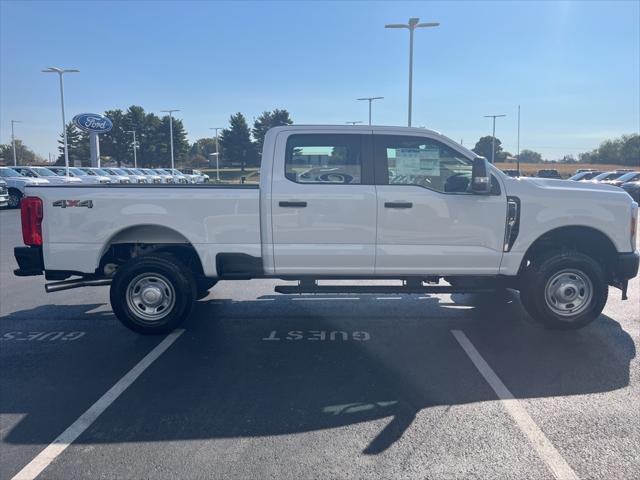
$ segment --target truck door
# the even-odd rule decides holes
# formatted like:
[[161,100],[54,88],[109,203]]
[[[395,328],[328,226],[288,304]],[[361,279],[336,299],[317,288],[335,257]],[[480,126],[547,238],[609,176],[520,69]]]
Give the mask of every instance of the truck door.
[[374,135],[378,220],[375,273],[380,274],[497,274],[502,256],[506,214],[506,197],[496,177],[492,195],[474,195],[470,190],[471,168],[470,158],[455,148],[454,142],[426,136]]
[[274,269],[277,274],[334,275],[351,275],[374,274],[376,228],[376,193],[373,178],[372,136],[370,131],[357,129],[352,133],[315,133],[279,132],[275,147],[272,177],[271,202]]

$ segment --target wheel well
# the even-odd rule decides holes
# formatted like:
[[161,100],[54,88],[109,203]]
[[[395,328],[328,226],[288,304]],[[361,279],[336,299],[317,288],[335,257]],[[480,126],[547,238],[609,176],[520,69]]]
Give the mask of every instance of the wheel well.
[[124,229],[113,236],[102,253],[96,274],[101,275],[112,276],[118,267],[133,258],[152,253],[169,253],[173,255],[192,270],[197,276],[204,276],[203,268],[199,255],[191,243],[180,233],[167,227],[155,225],[140,225]]
[[554,229],[544,234],[534,241],[527,251],[520,266],[520,273],[526,265],[541,254],[554,250],[564,250],[568,249],[578,251],[587,255],[599,262],[608,274],[611,274],[615,266],[617,250],[612,242],[605,234],[598,230],[590,227],[580,226],[570,226]]

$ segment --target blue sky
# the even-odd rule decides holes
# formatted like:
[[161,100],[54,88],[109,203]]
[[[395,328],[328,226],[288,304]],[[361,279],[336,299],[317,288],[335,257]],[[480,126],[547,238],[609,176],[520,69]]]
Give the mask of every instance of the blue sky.
[[250,121],[263,110],[287,107],[296,123],[342,123],[354,120],[367,120],[367,103],[354,101],[359,96],[385,96],[374,104],[374,124],[406,125],[407,95],[408,31],[383,29],[385,23],[406,22],[409,17],[441,22],[441,27],[416,31],[415,45],[413,125],[433,128],[471,147],[480,136],[491,134],[491,122],[482,115],[506,113],[508,117],[498,120],[496,135],[509,151],[516,152],[517,104],[522,108],[521,148],[531,148],[551,159],[592,149],[604,139],[640,131],[640,1],[613,2],[364,2],[179,2],[167,1],[145,2],[18,2],[0,1],[0,143],[10,142],[10,119],[25,121],[16,126],[16,136],[44,156],[54,151],[61,127],[57,77],[39,71],[49,66],[76,67],[82,72],[65,77],[67,119],[80,112],[97,112],[137,104],[152,112],[178,107],[191,141],[211,134],[209,127],[226,126],[230,114],[241,110]]

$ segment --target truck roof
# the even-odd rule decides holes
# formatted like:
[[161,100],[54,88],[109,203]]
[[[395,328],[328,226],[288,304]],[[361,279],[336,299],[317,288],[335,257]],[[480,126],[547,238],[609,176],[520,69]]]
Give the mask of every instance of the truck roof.
[[394,126],[372,125],[315,125],[311,124],[307,125],[299,124],[274,127],[268,131],[276,133],[280,131],[303,130],[307,130],[312,129],[316,131],[324,131],[322,130],[333,131],[338,130],[368,132],[384,131],[386,133],[390,133],[400,135],[404,134],[409,135],[413,134],[418,135],[426,135],[438,139],[451,146],[455,146],[456,149],[466,151],[470,159],[478,156],[476,153],[464,146],[437,131],[425,128],[415,127]]
[[414,133],[430,133],[436,135],[442,135],[440,132],[430,129],[419,127],[389,126],[383,125],[355,125],[309,124],[295,124],[285,126],[273,127],[272,130],[306,129],[312,128],[320,130],[329,129],[342,129],[366,131],[372,131],[381,130],[388,131],[390,130],[399,132]]

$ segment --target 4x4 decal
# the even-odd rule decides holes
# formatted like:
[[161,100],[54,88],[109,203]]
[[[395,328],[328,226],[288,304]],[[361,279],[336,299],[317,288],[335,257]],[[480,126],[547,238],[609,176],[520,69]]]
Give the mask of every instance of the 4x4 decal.
[[80,207],[93,208],[93,200],[60,200],[53,202],[52,206],[57,207],[65,208],[70,207]]

